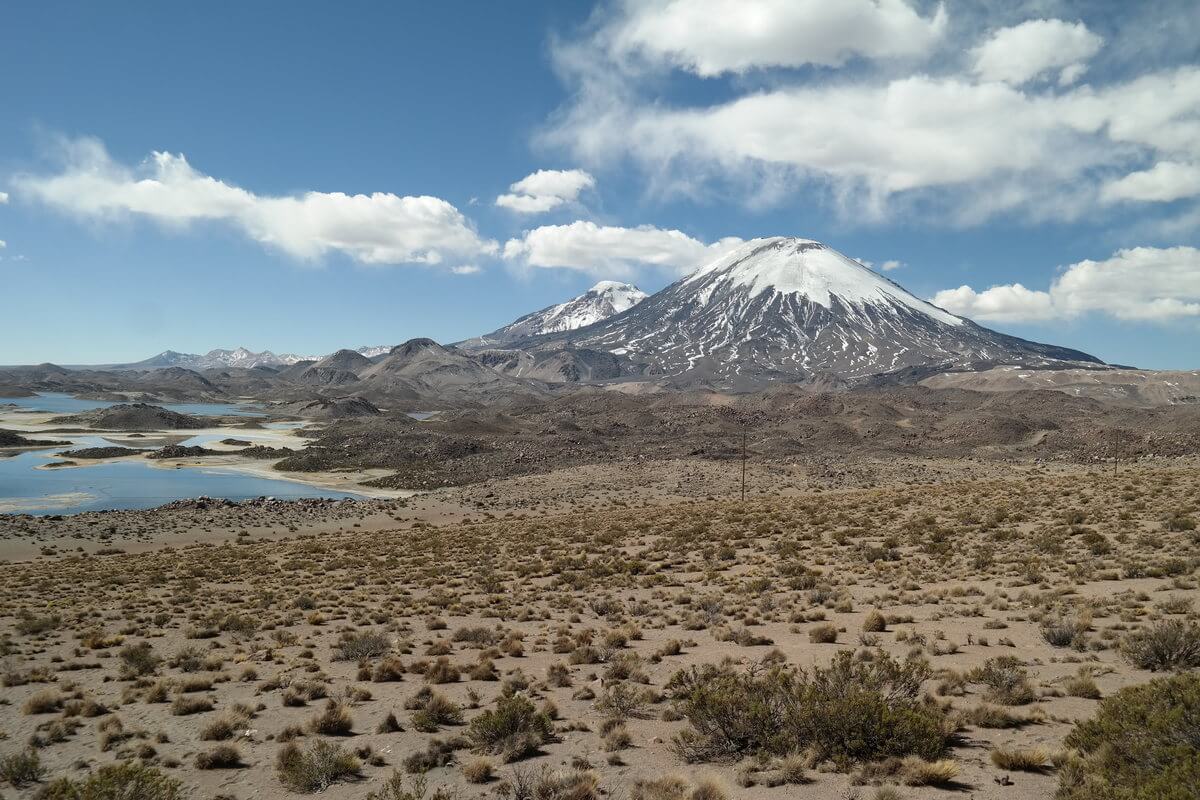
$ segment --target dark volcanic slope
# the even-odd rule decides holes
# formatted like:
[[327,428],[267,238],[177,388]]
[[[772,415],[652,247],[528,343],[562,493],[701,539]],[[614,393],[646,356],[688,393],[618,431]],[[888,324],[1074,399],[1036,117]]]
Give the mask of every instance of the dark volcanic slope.
[[74,415],[58,417],[52,420],[53,424],[68,425],[82,425],[95,428],[111,430],[164,430],[200,429],[207,427],[210,423],[193,416],[178,413],[158,406],[141,403],[122,404]]
[[853,382],[881,375],[907,372],[915,379],[932,370],[1004,363],[1035,367],[1099,364],[1098,359],[1078,351],[1026,341],[992,331],[921,300],[891,281],[820,243],[794,238],[756,239],[620,314],[579,330],[527,339],[513,347],[540,352],[565,347],[606,351],[629,360],[631,370],[644,375],[739,386],[771,381],[804,381],[830,377]]
[[1200,407],[1180,406],[1139,410],[1038,390],[996,394],[914,387],[821,392],[783,386],[764,392],[734,396],[703,392],[674,392],[643,396],[588,390],[540,404],[519,407],[448,412],[420,424],[391,416],[338,422],[326,429],[310,447],[286,460],[281,468],[314,471],[345,467],[393,469],[395,474],[379,483],[407,489],[466,484],[493,478],[540,473],[564,467],[638,459],[737,458],[743,429],[747,431],[755,460],[838,463],[850,457],[911,457],[1043,458],[1082,461],[1112,457],[1117,440],[1122,458],[1153,455],[1170,456],[1200,453]]

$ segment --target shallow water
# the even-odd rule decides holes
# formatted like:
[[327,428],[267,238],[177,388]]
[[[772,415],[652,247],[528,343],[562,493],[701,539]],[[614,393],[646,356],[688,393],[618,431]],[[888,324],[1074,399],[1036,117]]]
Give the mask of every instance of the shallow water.
[[[240,500],[269,496],[284,499],[307,498],[346,498],[360,496],[280,479],[263,478],[228,469],[192,467],[169,469],[153,466],[140,461],[126,461],[53,469],[36,469],[41,465],[57,460],[53,454],[63,448],[29,452],[0,460],[0,509],[8,513],[50,514],[102,510],[151,508],[171,501],[202,496]],[[100,437],[74,437],[72,447],[111,445]]]
[[[79,399],[65,393],[40,393],[31,397],[8,398],[0,396],[0,405],[11,404],[23,409],[62,414],[73,414],[118,405],[114,402]],[[200,416],[220,416],[225,415],[248,416],[265,416],[264,412],[252,406],[241,404],[211,403],[153,403],[175,412]]]
[[[283,479],[265,478],[222,467],[187,467],[171,469],[136,461],[91,464],[81,459],[78,467],[39,469],[42,465],[61,460],[56,453],[79,448],[114,446],[150,449],[128,440],[116,442],[99,435],[53,436],[71,442],[64,446],[27,452],[8,458],[0,458],[0,513],[52,514],[102,510],[151,508],[171,501],[202,496],[240,500],[266,496],[284,499],[362,497],[354,494],[316,487]],[[231,437],[279,447],[279,439],[252,432],[224,431],[197,435],[184,441],[184,445],[203,445]]]

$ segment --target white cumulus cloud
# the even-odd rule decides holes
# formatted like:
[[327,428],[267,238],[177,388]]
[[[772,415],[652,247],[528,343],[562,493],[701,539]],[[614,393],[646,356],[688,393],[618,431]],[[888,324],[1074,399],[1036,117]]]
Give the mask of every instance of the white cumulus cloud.
[[854,56],[875,59],[925,54],[946,29],[946,11],[940,4],[930,17],[923,17],[901,0],[667,0],[626,3],[623,21],[611,33],[611,48],[619,58],[637,54],[649,60],[669,64],[706,77],[770,67],[798,67],[804,65],[840,66]]
[[1103,199],[1110,202],[1127,201],[1154,202],[1168,202],[1184,198],[1200,195],[1200,166],[1193,164],[1162,161],[1147,170],[1131,173],[1104,186],[1102,192]]
[[290,196],[262,196],[199,172],[180,154],[157,152],[135,169],[113,161],[99,140],[85,139],[67,143],[67,162],[58,174],[20,176],[13,182],[18,191],[61,211],[88,218],[115,219],[133,215],[170,225],[183,225],[202,220],[220,221],[234,226],[252,239],[300,259],[310,260],[338,251],[364,264],[424,263],[428,264],[459,263],[498,251],[497,243],[480,237],[468,220],[449,202],[432,196],[400,196],[391,193],[355,194],[310,191]]
[[955,221],[971,225],[1003,211],[1024,211],[1037,217],[1068,218],[1094,206],[1099,192],[1093,176],[1126,164],[1132,154],[1195,157],[1200,103],[1200,68],[1189,66],[1098,89],[1083,86],[1064,92],[1031,92],[999,82],[978,82],[963,77],[916,75],[882,83],[808,84],[751,93],[720,104],[696,108],[627,104],[620,100],[577,108],[546,135],[549,142],[571,149],[580,159],[596,161],[630,155],[658,180],[673,173],[690,191],[696,182],[723,175],[734,183],[758,176],[766,186],[816,180],[826,184],[848,216],[884,216],[891,200],[919,199],[936,190]]
[[544,213],[569,202],[575,201],[583,190],[593,188],[595,184],[595,178],[585,170],[574,169],[570,170],[539,170],[512,184],[509,193],[498,196],[495,205],[521,213]]
[[690,272],[709,260],[742,243],[741,239],[730,237],[708,245],[677,230],[663,229],[647,225],[636,227],[601,226],[589,221],[577,221],[569,224],[543,226],[525,232],[520,238],[509,239],[504,248],[504,257],[533,267],[548,268],[565,268],[606,275],[627,275],[634,266],[651,266],[665,268],[678,273]]
[[1021,85],[1051,70],[1059,70],[1059,84],[1068,85],[1079,79],[1085,70],[1086,62],[1098,52],[1103,43],[1102,38],[1093,33],[1081,22],[1072,23],[1057,19],[1037,19],[996,31],[989,39],[974,49],[973,71],[983,80],[1000,81],[1014,85]]
[[9,196],[7,192],[0,191],[0,204],[6,204],[9,200]]
[[1182,246],[1169,248],[1142,247],[1119,250],[1110,258],[1102,261],[1086,260],[1067,266],[1046,291],[1032,290],[1018,284],[995,286],[978,292],[968,286],[940,291],[932,299],[933,303],[963,316],[984,320],[1021,322],[1068,318],[1097,312],[1120,319],[1157,322],[1200,317],[1200,249]]
[[[778,0],[651,0],[618,3],[572,39],[558,41],[552,53],[571,97],[538,134],[538,145],[562,151],[585,167],[634,165],[646,178],[649,195],[695,198],[741,196],[750,207],[774,205],[798,196],[817,198],[847,220],[877,222],[899,213],[953,225],[977,225],[1002,214],[1031,221],[1074,221],[1108,209],[1103,188],[1144,163],[1200,164],[1200,67],[1162,31],[1190,31],[1181,3],[1156,12],[1137,3],[1122,6],[1102,40],[1099,23],[1054,18],[1045,12],[1062,4],[945,4],[902,2]],[[704,95],[668,78],[679,73],[702,76],[721,90]],[[861,61],[906,54],[885,64]]]

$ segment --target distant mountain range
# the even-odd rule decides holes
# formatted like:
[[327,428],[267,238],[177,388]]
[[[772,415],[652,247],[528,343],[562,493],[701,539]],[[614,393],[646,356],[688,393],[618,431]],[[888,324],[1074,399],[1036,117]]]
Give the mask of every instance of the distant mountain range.
[[115,393],[132,389],[166,396],[225,395],[310,402],[313,398],[361,397],[388,406],[398,403],[418,408],[489,403],[501,396],[539,397],[564,384],[640,381],[666,386],[707,386],[723,389],[750,389],[775,382],[838,385],[915,382],[942,372],[984,370],[1003,365],[1026,369],[1107,368],[1099,359],[1082,352],[998,333],[922,300],[894,282],[821,243],[792,237],[754,239],[650,296],[631,284],[604,280],[577,297],[524,316],[488,334],[448,346],[417,338],[396,346],[361,347],[318,356],[217,349],[203,355],[167,351],[138,363],[66,370],[54,365],[10,369],[4,382],[23,388]]
[[[234,349],[214,349],[205,354],[189,354],[168,350],[141,361],[123,364],[107,365],[112,369],[156,369],[170,367],[178,367],[197,370],[227,368],[251,368],[263,366],[279,367],[292,365],[306,361],[319,361],[323,356],[303,356],[289,353],[277,355],[271,351],[254,352],[242,347]],[[387,354],[393,346],[364,346],[355,351],[369,358]]]

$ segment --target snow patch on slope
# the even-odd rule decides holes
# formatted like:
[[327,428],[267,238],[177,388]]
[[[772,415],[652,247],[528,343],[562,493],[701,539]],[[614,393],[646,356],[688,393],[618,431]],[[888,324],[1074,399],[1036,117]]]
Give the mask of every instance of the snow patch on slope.
[[631,308],[649,296],[632,284],[601,280],[584,294],[542,312],[542,318],[530,332],[534,335],[574,330],[590,325]]

